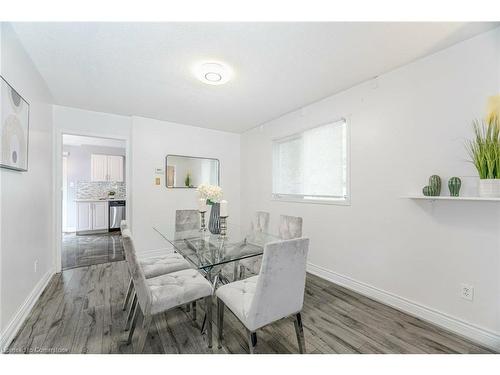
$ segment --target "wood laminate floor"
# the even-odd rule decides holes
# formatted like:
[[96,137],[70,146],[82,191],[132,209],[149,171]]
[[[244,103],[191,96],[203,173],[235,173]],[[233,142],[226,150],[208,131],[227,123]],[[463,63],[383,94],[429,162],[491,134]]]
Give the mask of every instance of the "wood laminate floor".
[[62,244],[62,269],[64,270],[77,267],[81,267],[110,262],[124,260],[124,253],[120,231],[116,231],[107,233],[83,235],[77,235],[74,233],[64,233]]
[[[126,334],[123,330],[126,314],[121,308],[128,280],[125,262],[120,261],[71,269],[55,275],[34,307],[9,348],[9,353],[133,353],[134,341],[132,345],[125,344]],[[488,349],[387,306],[309,274],[307,278],[303,318],[307,353],[492,353]],[[203,315],[199,306],[197,322],[192,321],[191,314],[179,308],[157,316],[151,326],[145,348],[146,353],[246,353],[248,348],[244,329],[232,314],[226,312],[224,325],[225,341],[223,348],[218,349],[215,333],[213,349],[207,348],[205,335],[200,335],[200,327]],[[292,318],[282,320],[259,331],[255,353],[298,353]],[[141,323],[139,318],[135,338],[140,331]],[[214,323],[214,333],[218,330]]]

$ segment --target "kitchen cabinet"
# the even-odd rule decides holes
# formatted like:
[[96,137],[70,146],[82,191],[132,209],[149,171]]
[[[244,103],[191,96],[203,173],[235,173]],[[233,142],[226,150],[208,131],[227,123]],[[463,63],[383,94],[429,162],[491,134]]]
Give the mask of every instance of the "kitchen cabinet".
[[123,157],[121,156],[108,155],[107,158],[107,165],[108,181],[124,182],[123,181],[123,172],[124,168]]
[[102,181],[119,182],[123,182],[124,178],[124,160],[123,156],[113,155],[95,154],[91,154],[91,181]]
[[107,181],[107,155],[97,154],[91,154],[91,181]]
[[92,230],[108,230],[108,202],[94,202],[93,205],[92,226]]
[[77,202],[77,226],[76,231],[88,231],[92,230],[92,217],[91,202]]
[[108,201],[99,201],[91,202],[85,201],[83,202],[77,202],[77,232],[88,231],[99,231],[108,230],[108,216],[109,212],[108,207]]

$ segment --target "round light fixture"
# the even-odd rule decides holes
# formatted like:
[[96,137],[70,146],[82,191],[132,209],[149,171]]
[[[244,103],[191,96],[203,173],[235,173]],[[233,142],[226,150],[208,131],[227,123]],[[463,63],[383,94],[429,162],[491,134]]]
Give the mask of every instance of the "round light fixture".
[[227,65],[220,62],[204,62],[197,65],[195,69],[195,73],[198,79],[203,82],[207,84],[215,85],[219,85],[227,83],[232,77],[232,70]]
[[218,82],[222,80],[222,76],[218,73],[212,72],[210,72],[205,74],[205,79],[211,82]]

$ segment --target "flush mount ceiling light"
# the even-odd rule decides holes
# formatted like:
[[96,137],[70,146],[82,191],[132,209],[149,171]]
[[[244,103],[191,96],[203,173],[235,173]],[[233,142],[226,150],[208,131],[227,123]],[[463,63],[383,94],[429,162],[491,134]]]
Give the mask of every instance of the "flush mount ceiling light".
[[195,72],[196,75],[199,80],[207,84],[214,85],[219,85],[227,83],[231,78],[232,74],[232,70],[227,65],[220,62],[203,62],[196,67]]

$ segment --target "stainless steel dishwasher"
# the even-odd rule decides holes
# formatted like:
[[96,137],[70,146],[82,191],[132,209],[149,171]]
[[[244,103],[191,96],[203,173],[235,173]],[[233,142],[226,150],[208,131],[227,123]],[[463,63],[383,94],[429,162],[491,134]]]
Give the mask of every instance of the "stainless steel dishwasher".
[[120,226],[121,220],[125,220],[125,214],[126,210],[125,205],[125,200],[110,200],[109,203],[109,231],[115,231],[120,230]]

